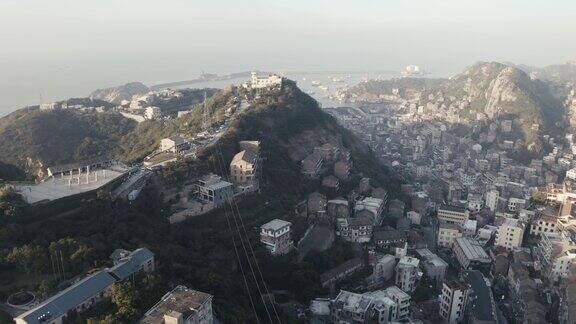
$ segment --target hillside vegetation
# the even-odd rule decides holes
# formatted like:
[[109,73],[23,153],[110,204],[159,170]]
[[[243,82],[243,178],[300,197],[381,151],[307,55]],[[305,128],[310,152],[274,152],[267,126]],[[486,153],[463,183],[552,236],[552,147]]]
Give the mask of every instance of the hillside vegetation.
[[[145,141],[135,137],[146,133],[150,141],[161,133],[179,132],[192,135],[204,128],[197,125],[219,125],[224,115],[239,107],[240,101],[248,99],[254,103],[237,114],[228,131],[217,144],[199,152],[199,158],[178,161],[155,175],[138,200],[133,202],[113,201],[103,192],[82,202],[77,211],[52,217],[35,217],[31,214],[7,219],[7,224],[0,224],[0,234],[4,234],[0,251],[1,255],[17,255],[23,251],[31,251],[39,256],[46,255],[52,246],[69,245],[74,255],[79,254],[81,258],[69,259],[74,266],[68,270],[67,278],[85,272],[92,264],[102,265],[115,248],[149,247],[155,254],[158,267],[153,280],[146,280],[148,285],[136,285],[141,291],[138,295],[151,297],[140,298],[130,305],[130,315],[121,312],[114,301],[85,315],[95,321],[109,318],[111,322],[133,322],[172,286],[180,284],[213,294],[215,316],[224,323],[256,323],[240,267],[248,268],[248,262],[258,261],[269,290],[284,291],[292,298],[304,304],[317,296],[326,296],[330,292],[321,287],[319,277],[321,273],[351,258],[355,254],[348,243],[337,241],[333,247],[322,253],[314,252],[298,263],[296,251],[281,257],[272,258],[259,241],[259,226],[275,218],[285,219],[293,223],[293,239],[297,242],[307,227],[306,219],[294,214],[294,206],[311,192],[320,189],[320,181],[308,180],[300,173],[300,160],[316,146],[326,143],[337,144],[350,151],[354,162],[351,180],[342,182],[342,188],[356,187],[361,176],[369,176],[394,195],[397,183],[379,163],[363,143],[320,109],[316,101],[299,90],[293,82],[288,81],[280,90],[254,92],[236,88],[224,89],[184,118],[174,120],[141,124],[131,128],[119,143],[127,144],[128,139],[135,141],[131,145],[145,145],[139,150],[146,150]],[[231,158],[238,150],[239,140],[259,140],[262,144],[262,191],[238,200],[238,209],[247,234],[244,240],[254,247],[254,257],[249,261],[242,255],[238,258],[235,254],[234,245],[239,243],[238,229],[229,226],[230,208],[223,208],[175,225],[167,223],[169,207],[164,201],[164,186],[177,189],[179,184],[192,181],[208,171],[226,176]],[[23,289],[36,291],[48,285],[45,278],[50,272],[49,259],[39,257],[30,260],[31,268],[25,274],[9,258],[0,260],[1,296]],[[262,303],[256,299],[256,311],[261,321],[267,319]],[[249,291],[254,298],[259,293],[254,281],[248,278]],[[280,313],[284,323],[289,321]]]
[[567,93],[558,91],[557,85],[546,80],[532,79],[526,72],[519,68],[495,62],[480,62],[470,67],[460,74],[450,79],[414,79],[408,78],[389,81],[371,81],[353,87],[348,93],[349,97],[361,100],[382,95],[393,95],[392,89],[397,89],[395,96],[417,106],[428,107],[438,110],[442,110],[454,107],[461,120],[475,121],[479,113],[491,119],[512,119],[518,124],[522,138],[527,147],[536,151],[541,150],[541,144],[538,133],[532,125],[538,124],[541,130],[550,134],[555,134],[558,129],[564,127],[567,114],[562,93]]

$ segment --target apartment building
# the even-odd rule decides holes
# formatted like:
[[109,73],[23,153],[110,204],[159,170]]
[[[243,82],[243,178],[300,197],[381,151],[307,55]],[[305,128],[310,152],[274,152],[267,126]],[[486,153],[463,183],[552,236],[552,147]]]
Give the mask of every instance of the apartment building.
[[365,198],[357,202],[354,209],[357,215],[365,211],[369,212],[370,215],[372,215],[373,225],[380,225],[382,218],[382,214],[384,210],[385,206],[384,200],[378,198],[370,197],[365,197]]
[[428,249],[417,249],[416,253],[421,261],[420,264],[426,276],[434,281],[438,285],[442,284],[446,275],[448,267],[448,263],[441,258],[437,255],[433,253]]
[[419,265],[420,261],[416,258],[405,256],[401,258],[396,266],[396,273],[395,282],[397,286],[405,292],[409,293],[413,292],[416,288],[418,281],[422,274],[419,269]]
[[541,236],[542,234],[553,233],[559,233],[558,221],[559,223],[558,218],[550,216],[540,215],[535,218],[531,221],[530,230],[530,235],[537,236]]
[[558,233],[543,233],[537,245],[533,250],[535,258],[540,264],[543,270],[542,271],[551,282],[555,282],[562,278],[566,278],[568,276],[571,265],[576,263],[576,243],[567,235],[563,232]]
[[456,224],[444,222],[442,220],[439,225],[438,233],[437,238],[437,246],[445,248],[451,248],[455,239],[463,236],[463,234],[460,226]]
[[457,324],[462,322],[464,318],[468,294],[468,286],[462,282],[455,280],[449,280],[443,283],[442,292],[439,297],[440,305],[440,315],[448,324]]
[[393,323],[407,319],[409,314],[409,309],[411,297],[397,287],[393,286],[383,289],[362,294],[354,293],[342,290],[330,304],[332,323],[347,323],[351,324],[356,323],[378,323],[380,324]]
[[370,241],[372,237],[373,227],[373,223],[372,218],[360,216],[350,218],[341,218],[337,220],[337,227],[338,231],[343,239],[347,241],[354,242],[365,243]]
[[462,225],[465,221],[469,219],[469,211],[465,208],[460,206],[450,205],[443,205],[438,208],[437,216],[439,220],[447,223],[454,224]]
[[505,247],[508,250],[512,250],[522,245],[523,238],[524,236],[525,224],[517,219],[511,218],[506,218],[502,224],[498,228],[496,235],[495,246]]

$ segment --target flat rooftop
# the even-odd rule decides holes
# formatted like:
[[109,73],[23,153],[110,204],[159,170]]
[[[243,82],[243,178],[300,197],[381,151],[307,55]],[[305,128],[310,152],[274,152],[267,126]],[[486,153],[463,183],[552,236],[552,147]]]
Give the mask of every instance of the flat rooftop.
[[184,286],[177,286],[175,289],[163,296],[161,300],[148,311],[140,322],[142,324],[164,324],[164,315],[175,311],[181,313],[186,317],[197,311],[200,306],[211,301],[213,297],[209,294],[190,289]]
[[[76,175],[72,176],[71,184],[69,185],[70,176],[58,177],[52,177],[44,181],[37,184],[23,185],[15,185],[17,192],[21,194],[26,202],[32,204],[46,200],[54,200],[83,193],[97,189],[115,180],[124,174],[118,169],[114,170],[106,169],[91,172],[87,182],[86,173],[81,174],[80,176]],[[80,180],[80,184],[78,184],[78,177]]]
[[262,225],[261,228],[267,230],[275,230],[273,231],[279,230],[287,226],[291,225],[291,223],[280,219],[275,219],[271,221]]

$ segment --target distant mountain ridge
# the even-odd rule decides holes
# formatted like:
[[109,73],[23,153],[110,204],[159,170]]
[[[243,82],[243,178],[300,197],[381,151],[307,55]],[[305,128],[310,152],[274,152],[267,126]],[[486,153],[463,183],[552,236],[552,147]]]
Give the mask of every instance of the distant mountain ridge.
[[547,131],[554,131],[565,127],[568,114],[565,103],[565,90],[560,91],[557,84],[546,80],[531,78],[527,72],[517,67],[497,62],[480,62],[471,66],[461,73],[449,79],[412,79],[408,78],[379,81],[370,81],[352,88],[348,93],[348,98],[355,98],[361,100],[368,98],[378,98],[382,95],[396,97],[434,112],[451,110],[456,114],[461,122],[471,121],[481,118],[497,119],[502,118],[513,119],[519,126],[526,147],[533,151],[540,151],[542,144],[538,136],[538,128]]
[[119,104],[124,100],[131,100],[133,96],[138,95],[143,95],[149,92],[151,90],[147,86],[142,83],[138,82],[132,82],[119,86],[106,88],[102,89],[98,89],[94,91],[90,94],[90,97],[93,98],[107,101],[112,103]]

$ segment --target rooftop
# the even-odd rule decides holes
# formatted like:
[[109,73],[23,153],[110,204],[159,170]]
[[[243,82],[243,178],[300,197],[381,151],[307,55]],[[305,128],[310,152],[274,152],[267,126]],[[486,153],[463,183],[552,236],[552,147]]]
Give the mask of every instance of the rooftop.
[[279,219],[275,219],[271,221],[262,225],[261,228],[262,229],[267,230],[271,230],[276,231],[281,229],[287,226],[290,226],[291,224],[292,223]]
[[463,213],[466,212],[466,208],[465,207],[452,205],[443,204],[437,209],[440,210],[447,210],[447,211]]
[[343,308],[348,311],[354,313],[365,313],[369,307],[372,303],[372,298],[359,294],[342,290],[335,299],[334,303],[341,303]]
[[52,166],[48,168],[52,174],[63,172],[71,170],[75,170],[84,167],[97,164],[105,163],[110,161],[109,157],[101,156],[100,157],[96,157],[94,158],[76,162],[67,164]]
[[402,265],[403,266],[409,266],[418,267],[420,260],[419,260],[416,258],[411,257],[407,256],[405,256],[401,258],[398,263],[398,266]]
[[475,240],[469,238],[463,237],[459,237],[461,238],[456,238],[455,243],[460,247],[461,247],[467,259],[472,260],[485,261],[490,262],[490,259],[480,244]]
[[140,323],[145,324],[164,324],[164,315],[174,311],[183,314],[185,319],[187,318],[198,310],[203,305],[211,301],[213,297],[212,295],[194,290],[188,288],[180,285],[168,293],[163,296],[161,300],[148,311]]
[[45,301],[38,306],[16,317],[30,324],[39,323],[43,323],[60,317],[64,315],[69,311],[75,308],[86,300],[98,294],[114,283],[115,279],[107,271],[100,271],[79,281]]

